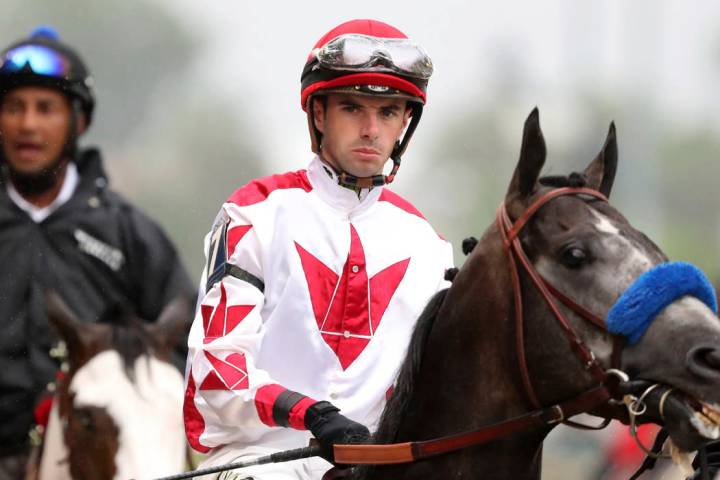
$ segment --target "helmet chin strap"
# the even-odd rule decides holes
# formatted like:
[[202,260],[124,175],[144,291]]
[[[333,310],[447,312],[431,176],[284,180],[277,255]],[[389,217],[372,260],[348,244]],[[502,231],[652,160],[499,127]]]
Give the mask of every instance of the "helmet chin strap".
[[[388,175],[380,174],[371,176],[363,177],[356,176],[335,167],[333,168],[338,176],[338,183],[343,186],[353,189],[360,189],[378,187],[392,183],[401,165],[401,156],[405,151],[422,115],[422,105],[413,101],[411,104],[412,114],[411,119],[402,141],[397,141],[389,158],[393,161],[393,168]],[[314,126],[314,119],[310,118],[311,124],[315,132],[318,149],[321,153],[322,148],[321,135]]]

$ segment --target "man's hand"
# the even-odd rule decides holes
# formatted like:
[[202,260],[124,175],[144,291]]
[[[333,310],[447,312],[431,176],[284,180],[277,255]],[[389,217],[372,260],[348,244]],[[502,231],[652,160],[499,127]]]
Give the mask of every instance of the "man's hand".
[[305,426],[314,436],[318,441],[323,449],[323,455],[320,455],[330,462],[334,462],[333,447],[336,444],[355,444],[368,442],[370,438],[370,432],[365,426],[349,419],[339,413],[339,409],[327,401],[321,401],[309,407],[305,415]]

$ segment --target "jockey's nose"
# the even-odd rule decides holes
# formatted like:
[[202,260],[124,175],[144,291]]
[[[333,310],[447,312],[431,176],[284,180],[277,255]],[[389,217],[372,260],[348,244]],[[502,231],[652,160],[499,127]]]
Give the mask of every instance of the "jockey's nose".
[[703,379],[710,381],[720,381],[720,347],[708,344],[694,347],[688,352],[686,361],[687,367],[693,374]]

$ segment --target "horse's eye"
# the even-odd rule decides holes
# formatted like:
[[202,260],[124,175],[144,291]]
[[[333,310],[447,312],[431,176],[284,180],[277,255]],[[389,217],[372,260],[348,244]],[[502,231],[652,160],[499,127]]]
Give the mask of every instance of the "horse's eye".
[[563,264],[571,268],[576,268],[581,266],[587,260],[587,256],[585,252],[581,249],[577,247],[569,247],[563,251],[562,256],[562,260]]

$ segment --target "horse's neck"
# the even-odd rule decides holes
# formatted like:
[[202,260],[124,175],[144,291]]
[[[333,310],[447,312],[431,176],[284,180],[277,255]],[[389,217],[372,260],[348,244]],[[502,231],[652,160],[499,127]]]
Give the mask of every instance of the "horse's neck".
[[[496,232],[492,227],[477,246],[448,293],[425,347],[420,375],[415,384],[414,394],[398,433],[397,442],[425,440],[475,429],[525,413],[528,409],[519,379],[514,334],[512,292],[506,258]],[[460,471],[474,478],[497,478],[530,479],[539,478],[541,445],[545,432],[517,435],[485,445],[438,457],[432,464],[439,472]]]
[[512,289],[501,244],[492,231],[485,235],[455,280],[443,303],[424,348],[421,370],[415,385],[414,395],[407,413],[406,428],[414,424],[414,412],[433,413],[431,417],[446,416],[445,422],[422,422],[414,428],[432,428],[428,423],[437,424],[441,434],[454,433],[459,430],[522,413],[527,409],[518,378],[513,319]]

